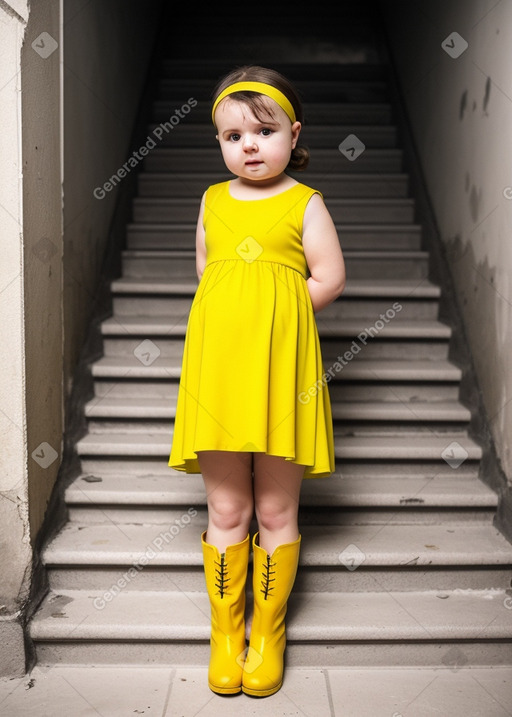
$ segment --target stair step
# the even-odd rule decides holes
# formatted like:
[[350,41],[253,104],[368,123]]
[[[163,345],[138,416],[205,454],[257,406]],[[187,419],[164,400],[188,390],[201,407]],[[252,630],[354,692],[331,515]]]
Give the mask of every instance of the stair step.
[[[321,125],[309,124],[304,126],[300,135],[300,143],[308,147],[312,150],[319,148],[338,148],[339,144],[349,135],[355,134],[366,148],[393,148],[397,146],[397,128],[392,125],[366,124],[360,123],[355,126],[351,124]],[[186,117],[178,126],[167,119],[161,122],[151,122],[147,127],[148,134],[160,147],[173,146],[177,145],[181,147],[203,147],[218,148],[215,129],[211,122],[189,124]]]
[[[460,468],[455,475],[443,474],[429,475],[425,470],[422,476],[412,475],[386,474],[382,467],[367,465],[363,476],[360,471],[343,468],[343,476],[339,468],[327,481],[304,481],[299,518],[301,525],[318,525],[320,517],[324,525],[391,524],[395,525],[457,523],[491,525],[497,502],[497,495],[476,477],[474,470]],[[169,470],[170,475],[149,474],[144,476],[126,474],[82,474],[65,490],[70,522],[82,524],[120,524],[136,523],[168,525],[183,514],[184,506],[193,505],[200,511],[207,510],[203,481],[200,475],[180,475]]]
[[[459,388],[456,383],[446,382],[412,382],[404,381],[392,383],[371,378],[365,381],[346,382],[338,379],[344,367],[333,364],[327,378],[332,377],[329,383],[329,392],[332,404],[339,404],[343,407],[349,407],[353,404],[357,406],[364,406],[386,404],[390,402],[403,404],[404,408],[409,406],[410,411],[415,411],[416,404],[424,405],[426,413],[430,405],[433,411],[436,405],[443,404],[454,406],[459,404]],[[164,379],[156,380],[145,378],[136,379],[127,375],[115,380],[96,380],[94,387],[94,399],[91,399],[91,404],[100,403],[107,399],[138,401],[146,405],[153,399],[168,405],[175,406],[178,390],[178,376],[170,379],[168,374]],[[434,428],[431,423],[430,430]],[[394,415],[391,411],[390,418]]]
[[[467,436],[458,432],[452,434],[448,432],[437,435],[430,433],[424,434],[418,433],[408,433],[405,437],[398,434],[380,435],[373,434],[356,436],[335,436],[335,457],[344,460],[420,460],[443,461],[443,453],[451,461],[480,460],[482,448]],[[77,442],[77,451],[80,456],[148,456],[168,458],[172,441],[172,427],[170,424],[169,431],[161,433],[151,433],[142,426],[141,433],[136,434],[132,433],[110,432],[86,435]]]
[[[123,257],[126,268],[121,279],[114,280],[111,284],[112,294],[139,294],[162,295],[182,294],[185,286],[194,293],[197,289],[198,281],[195,273],[195,263],[187,259],[173,258],[173,253],[157,252],[125,252]],[[420,282],[414,279],[397,281],[383,278],[371,279],[349,279],[343,293],[343,300],[363,297],[376,298],[384,297],[395,298],[438,299],[440,295],[440,288],[426,279]],[[168,281],[149,281],[153,264],[160,265],[164,264],[166,268],[161,272],[167,275]],[[167,264],[170,271],[176,275],[174,279],[180,279],[179,283],[172,279],[167,270]],[[329,306],[321,312],[324,317]],[[150,266],[146,266],[144,262],[150,262]],[[153,275],[155,279],[161,278]],[[351,261],[349,256],[347,263]]]
[[[327,174],[341,172],[359,173],[376,172],[394,173],[403,171],[403,150],[399,148],[376,149],[372,148],[366,149],[352,162],[336,149],[318,149],[311,152],[308,171]],[[218,148],[211,149],[207,148],[196,149],[192,148],[157,148],[150,151],[143,161],[143,170],[151,172],[182,172],[218,172],[221,177],[227,172]],[[345,139],[341,136],[340,143]]]
[[[454,590],[440,592],[434,591],[356,593],[292,592],[287,613],[287,662],[288,666],[307,665],[347,664],[350,653],[351,664],[363,662],[374,664],[443,664],[456,645],[465,658],[483,664],[501,664],[510,659],[510,640],[512,636],[512,611],[503,608],[507,595],[504,590]],[[89,661],[95,664],[118,662],[196,664],[201,659],[207,663],[210,647],[210,609],[207,593],[193,591],[143,592],[127,589],[116,595],[92,590],[50,592],[35,615],[30,627],[30,636],[35,642],[39,661],[43,663]]]
[[[126,337],[132,335],[143,337],[148,336],[162,336],[168,339],[172,336],[184,336],[188,318],[186,314],[173,317],[145,316],[127,316],[118,314],[101,322],[101,331],[104,336],[119,336]],[[404,321],[395,319],[384,326],[378,334],[380,339],[400,338],[407,339],[420,338],[425,340],[436,339],[449,339],[451,335],[450,327],[439,321],[424,320],[412,321]],[[374,340],[363,320],[351,319],[342,323],[323,320],[319,323],[318,329],[320,337],[347,337],[354,339],[366,333],[369,341]]]
[[[458,525],[448,523],[444,525],[388,525],[350,525],[349,531],[345,525],[301,526],[302,542],[300,563],[305,569],[326,566],[344,571],[361,567],[384,566],[399,568],[422,567],[426,569],[434,565],[454,566],[459,565],[473,566],[501,565],[509,567],[512,563],[512,546],[497,529],[490,525]],[[46,565],[128,565],[138,562],[149,546],[153,546],[155,555],[151,559],[151,565],[202,567],[203,559],[199,535],[207,527],[206,513],[194,509],[182,511],[182,522],[172,521],[177,529],[168,533],[158,525],[80,525],[68,523],[44,550],[43,559]]]
[[[409,223],[414,220],[414,199],[404,198],[393,199],[389,198],[375,199],[370,198],[358,199],[354,198],[346,199],[331,198],[326,200],[326,205],[329,210],[334,221],[356,222],[360,221],[377,223],[388,222],[400,222]],[[156,222],[193,222],[197,220],[200,198],[187,199],[135,197],[133,201],[133,220],[147,223]]]
[[[387,82],[383,79],[355,79],[351,80],[325,79],[308,80],[298,79],[294,82],[297,91],[302,98],[305,104],[317,101],[348,102],[384,102],[389,100],[388,87]],[[182,79],[161,78],[158,84],[158,100],[172,100],[177,102],[181,100],[180,104],[185,103],[190,98],[200,101],[210,100],[212,92],[216,83],[209,79],[200,79],[196,78]]]
[[[296,179],[320,191],[325,198],[335,197],[340,198],[368,198],[379,197],[398,198],[407,196],[409,187],[409,176],[402,173],[392,173],[345,174],[340,172],[328,175],[308,172],[306,177],[301,173],[288,172]],[[209,185],[233,178],[229,175],[223,176],[213,173],[201,173],[141,172],[138,176],[138,194],[142,197],[200,197]]]
[[[337,372],[335,380],[350,382],[357,381],[389,382],[393,381],[416,382],[458,382],[461,378],[461,369],[447,361],[417,360],[377,360],[363,359],[348,362]],[[160,381],[179,378],[181,374],[181,361],[178,355],[175,362],[166,357],[159,358],[147,365],[133,354],[126,356],[112,357],[104,356],[93,363],[91,367],[92,375],[99,379],[109,378],[116,379],[151,379]],[[324,366],[332,363],[324,353]]]
[[[461,468],[455,472],[447,466],[443,472],[439,471],[435,474],[418,475],[417,469],[401,476],[397,471],[389,474],[382,466],[365,466],[363,471],[360,466],[349,466],[337,467],[336,472],[324,480],[305,480],[302,489],[301,503],[305,508],[331,506],[342,508],[385,507],[399,508],[403,510],[420,506],[424,508],[453,507],[496,507],[497,495],[468,469]],[[203,480],[200,474],[184,474],[168,469],[166,474],[128,475],[124,472],[99,476],[84,474],[77,476],[64,492],[67,505],[99,506],[103,505],[152,506],[168,507],[189,505],[206,506],[206,498]]]
[[[351,336],[321,335],[320,340],[326,356],[332,356],[334,361],[337,356],[354,355],[359,347],[362,351],[364,346],[364,359],[381,361],[410,360],[423,360],[426,355],[433,361],[446,361],[448,357],[449,343],[446,336],[437,338],[411,337],[404,335],[400,337],[383,338],[380,333],[366,340],[362,333],[360,339],[355,335]],[[148,366],[169,358],[175,363],[181,363],[183,353],[184,335],[158,335],[143,336],[131,333],[109,333],[110,328],[105,326],[103,342],[104,356],[108,358],[138,355],[141,362]]]
[[[456,401],[434,402],[411,401],[406,403],[392,398],[387,401],[362,401],[354,402],[342,401],[332,401],[332,411],[334,420],[339,421],[436,422],[451,422],[464,423],[471,419],[471,411]],[[89,418],[99,418],[155,421],[174,418],[176,408],[175,401],[155,398],[130,397],[116,398],[108,396],[92,398],[85,406],[85,415]]]
[[[301,524],[302,545],[296,589],[313,589],[319,592],[342,592],[394,590],[469,588],[506,588],[510,587],[511,545],[491,524],[453,522],[389,524],[391,522],[358,524],[348,516],[337,524],[321,526]],[[167,519],[150,524],[70,522],[44,551],[43,560],[53,583],[62,587],[106,589],[132,566],[146,567],[130,589],[164,591],[178,583],[182,589],[202,590],[204,586],[203,559],[199,535],[206,527],[208,517],[197,501],[194,508],[182,509],[181,514],[169,510]]]
[[[355,129],[360,124],[387,125],[394,121],[392,106],[386,102],[326,102],[316,101],[304,103],[305,127],[314,124],[333,125],[331,124],[350,125]],[[154,122],[169,122],[171,117],[175,115],[184,100],[155,100],[152,104],[152,110],[151,117]],[[199,100],[197,104],[186,117],[183,125],[203,124],[212,127],[211,120],[211,101]],[[335,145],[342,141],[342,136]],[[157,137],[152,138],[157,142]]]
[[[472,479],[479,475],[479,463],[468,460],[464,462],[455,470],[444,461],[439,462],[425,461],[418,460],[413,462],[395,461],[386,461],[376,464],[371,458],[367,461],[362,460],[336,462],[334,475],[364,478],[377,475],[387,480],[402,479],[414,476],[421,479],[426,483],[437,477],[450,476],[461,480]],[[93,481],[104,475],[142,477],[160,476],[169,479],[193,479],[196,474],[189,474],[170,468],[167,463],[154,456],[149,456],[138,458],[128,456],[114,457],[102,457],[84,456],[84,464],[82,468],[84,475],[91,475]],[[333,475],[323,481],[315,480],[310,485],[320,486],[322,482],[329,482]]]
[[[427,282],[422,283],[422,279],[404,280],[402,285],[397,285],[395,281],[386,285],[386,280],[373,284],[370,280],[356,280],[348,284],[342,297],[323,309],[317,323],[337,321],[342,322],[348,319],[365,319],[369,316],[376,316],[377,328],[381,328],[381,322],[394,320],[399,315],[401,321],[410,320],[436,320],[439,312],[438,300],[439,296],[439,288]],[[171,282],[158,281],[160,273],[164,273],[164,267],[160,267],[160,271],[155,273],[154,281],[129,277],[114,281],[111,286],[113,302],[113,314],[125,316],[147,315],[160,316],[179,316],[190,313],[193,298],[198,286],[197,278],[188,275],[185,270],[179,271],[180,265],[185,264],[178,260],[169,275],[176,275],[176,280]],[[147,266],[139,272],[148,277],[151,271]]]
[[[336,223],[336,227],[342,248],[346,250],[372,251],[379,250],[403,251],[410,250],[419,250],[421,246],[421,226],[412,224],[390,225],[376,225],[361,224],[353,225]],[[127,227],[127,246],[129,250],[195,250],[195,235],[196,227],[194,223],[184,224],[166,223],[168,224],[129,223]]]
[[[345,263],[348,279],[342,301],[348,296],[367,296],[425,298],[440,298],[440,288],[428,281],[429,263],[428,252],[418,251],[361,251],[349,250],[344,252]],[[123,287],[131,288],[137,286],[137,282],[131,280],[147,277],[153,281],[145,282],[146,288],[150,283],[159,288],[152,293],[169,293],[173,285],[179,287],[174,293],[181,292],[192,284],[195,292],[198,284],[194,254],[180,250],[125,250],[122,255],[123,277],[112,284],[112,288],[118,293],[122,293]],[[325,316],[330,307],[326,307],[321,316]],[[373,315],[370,309],[368,314]]]
[[[301,79],[308,78],[316,79],[320,76],[329,80],[382,80],[386,78],[386,67],[382,64],[366,62],[362,63],[289,62],[274,60],[271,67],[290,79],[295,78]],[[216,82],[225,74],[231,71],[234,67],[243,65],[245,60],[241,57],[237,59],[230,58],[224,59],[209,59],[207,63],[202,60],[165,58],[161,65],[160,72],[162,77],[171,79],[177,77],[184,79],[193,79],[200,77]]]

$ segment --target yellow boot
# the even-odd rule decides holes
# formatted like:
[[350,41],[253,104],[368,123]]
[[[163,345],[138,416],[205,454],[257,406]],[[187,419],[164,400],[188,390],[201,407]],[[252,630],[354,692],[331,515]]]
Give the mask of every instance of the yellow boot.
[[249,534],[242,542],[227,547],[225,552],[220,555],[216,547],[205,542],[206,531],[201,535],[206,584],[211,606],[211,637],[210,641],[211,651],[208,674],[208,684],[211,690],[220,694],[235,694],[241,692],[242,676],[246,645],[245,634],[245,590],[249,553]]
[[294,542],[278,546],[271,556],[258,545],[258,532],[253,539],[253,560],[254,572],[253,576],[254,610],[249,647],[243,672],[242,691],[251,696],[268,696],[280,690],[283,679],[283,658],[286,645],[286,637],[284,620],[287,609],[287,602],[295,580],[300,550],[301,536]]

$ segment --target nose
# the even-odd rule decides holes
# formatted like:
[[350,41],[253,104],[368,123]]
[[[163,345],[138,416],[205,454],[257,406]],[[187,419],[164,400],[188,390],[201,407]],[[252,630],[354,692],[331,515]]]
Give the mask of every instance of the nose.
[[253,151],[257,149],[256,141],[255,140],[254,135],[248,133],[248,134],[244,135],[243,142],[243,149],[248,152]]

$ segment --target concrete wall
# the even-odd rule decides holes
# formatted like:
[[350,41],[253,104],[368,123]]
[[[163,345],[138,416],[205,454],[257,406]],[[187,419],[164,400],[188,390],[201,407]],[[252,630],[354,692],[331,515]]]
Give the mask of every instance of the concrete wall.
[[119,187],[101,201],[93,197],[94,188],[104,183],[127,158],[140,97],[156,36],[161,3],[117,0],[84,2],[77,0],[14,0],[10,3],[0,0],[0,236],[2,252],[0,264],[0,291],[2,315],[2,340],[0,344],[0,560],[0,675],[21,675],[25,670],[24,625],[33,568],[33,548],[61,465],[66,399],[70,392],[73,374],[88,330]]
[[36,530],[58,470],[62,430],[62,382],[61,259],[62,251],[59,144],[59,49],[47,55],[54,43],[59,44],[59,0],[48,0],[29,9],[26,2],[1,3],[0,10],[0,218],[2,256],[0,263],[0,287],[2,306],[2,340],[0,344],[0,433],[2,437],[0,456],[0,518],[2,575],[0,601],[0,674],[23,674],[25,663],[23,637],[23,611],[29,594],[32,559],[33,519]]
[[63,247],[62,224],[60,127],[60,61],[61,53],[59,0],[30,3],[28,22],[21,57],[21,83],[22,89],[21,120],[23,195],[24,313],[25,402],[27,421],[28,461],[28,502],[31,544],[42,522],[48,500],[56,478],[62,453],[64,416],[62,382],[62,351],[64,336],[62,321],[62,263]]
[[512,106],[512,3],[489,0],[471,0],[463,3],[456,0],[402,1],[384,0],[380,3],[400,81],[401,88],[435,216],[446,251],[491,431],[507,484],[502,486],[500,519],[512,529],[512,318]]
[[73,371],[89,324],[91,312],[96,308],[99,273],[106,249],[113,212],[121,185],[98,200],[93,193],[96,187],[101,187],[128,159],[134,123],[158,27],[162,4],[158,1],[126,0],[96,0],[86,3],[81,0],[67,0],[64,5],[64,266],[64,372],[66,388],[70,388]]

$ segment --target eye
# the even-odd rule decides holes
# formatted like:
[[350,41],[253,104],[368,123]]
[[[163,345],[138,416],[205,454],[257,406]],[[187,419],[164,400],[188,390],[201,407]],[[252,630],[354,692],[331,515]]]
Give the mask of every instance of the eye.
[[237,133],[233,133],[229,135],[229,140],[233,142],[237,142],[240,140],[241,136]]
[[271,129],[269,128],[264,128],[261,130],[261,134],[266,137],[271,135],[273,133]]

